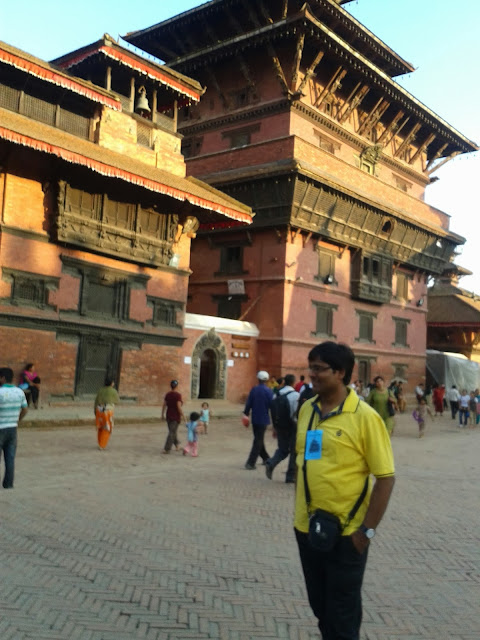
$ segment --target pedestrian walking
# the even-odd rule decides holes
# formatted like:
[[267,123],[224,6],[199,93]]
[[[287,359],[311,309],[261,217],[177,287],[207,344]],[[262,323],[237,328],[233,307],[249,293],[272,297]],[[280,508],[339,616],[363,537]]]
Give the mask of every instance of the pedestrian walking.
[[417,408],[411,413],[414,419],[418,424],[419,432],[418,437],[421,438],[424,436],[425,430],[425,424],[427,412],[431,417],[433,421],[434,417],[432,411],[428,405],[425,398],[422,397],[418,399]]
[[114,387],[116,382],[108,376],[105,380],[105,385],[99,389],[94,402],[94,413],[96,422],[97,440],[99,449],[104,450],[108,444],[114,425],[114,412],[115,406],[119,401],[118,391]]
[[245,469],[253,471],[256,467],[256,462],[259,456],[260,456],[265,464],[269,457],[265,447],[264,438],[266,429],[270,422],[270,408],[274,393],[267,385],[269,378],[269,374],[265,371],[259,371],[257,374],[258,384],[250,390],[246,403],[244,411],[244,416],[248,417],[251,412],[251,417],[253,436],[252,448],[245,464]]
[[292,374],[287,374],[284,379],[284,385],[279,389],[278,393],[273,399],[271,407],[271,412],[274,431],[277,439],[277,448],[273,456],[266,461],[265,468],[267,478],[272,479],[273,472],[276,466],[283,460],[289,456],[289,461],[285,481],[287,483],[294,483],[296,466],[295,459],[296,421],[296,417],[298,402],[300,395],[294,388],[295,376]]
[[203,433],[206,435],[208,432],[209,422],[211,417],[213,417],[213,413],[209,407],[209,403],[205,401],[201,404],[200,420],[203,425]]
[[460,396],[459,405],[459,426],[462,427],[467,426],[468,423],[469,413],[470,395],[468,394],[466,389],[463,389]]
[[189,420],[186,425],[187,429],[187,443],[183,450],[183,454],[184,456],[189,454],[193,457],[198,457],[198,436],[200,420],[200,414],[196,412],[190,413]]
[[381,375],[374,378],[374,387],[369,394],[366,400],[367,403],[375,409],[382,419],[390,436],[393,434],[395,423],[394,419],[396,404],[396,399],[392,391],[386,389],[384,380]]
[[165,396],[162,408],[162,420],[166,418],[167,421],[168,433],[163,452],[165,454],[169,454],[173,445],[178,451],[180,443],[177,436],[178,426],[180,422],[184,420],[184,416],[182,408],[183,402],[181,394],[176,390],[178,386],[178,381],[173,379],[170,383],[170,390]]
[[[380,416],[365,402],[360,401],[356,393],[348,387],[355,362],[355,355],[348,346],[325,341],[311,350],[308,357],[311,378],[316,397],[305,402],[299,413],[296,447],[297,455],[297,478],[294,527],[310,605],[317,619],[320,631],[324,640],[358,640],[362,616],[361,588],[370,544],[387,507],[394,483],[394,464],[390,439]],[[376,478],[372,489],[370,475]]]
[[459,410],[460,394],[456,386],[457,385],[452,385],[452,386],[447,393],[448,400],[450,404],[451,414],[452,419],[455,420],[457,414]]
[[18,423],[23,419],[27,412],[28,403],[24,391],[13,384],[13,380],[14,374],[11,368],[0,368],[0,453],[3,452],[3,456],[5,467],[5,471],[2,484],[5,489],[13,488],[14,483],[15,461],[17,442],[17,433]]

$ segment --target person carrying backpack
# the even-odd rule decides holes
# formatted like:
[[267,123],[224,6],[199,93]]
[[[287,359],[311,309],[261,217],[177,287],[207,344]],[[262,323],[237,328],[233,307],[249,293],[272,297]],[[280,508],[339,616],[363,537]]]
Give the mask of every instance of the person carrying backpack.
[[279,463],[290,455],[288,467],[285,482],[292,483],[295,481],[295,451],[296,429],[296,419],[297,407],[300,394],[293,387],[296,377],[292,374],[287,374],[284,380],[284,384],[272,401],[271,410],[274,431],[277,437],[278,447],[274,455],[266,461],[265,468],[267,478],[272,479],[273,472],[275,468]]

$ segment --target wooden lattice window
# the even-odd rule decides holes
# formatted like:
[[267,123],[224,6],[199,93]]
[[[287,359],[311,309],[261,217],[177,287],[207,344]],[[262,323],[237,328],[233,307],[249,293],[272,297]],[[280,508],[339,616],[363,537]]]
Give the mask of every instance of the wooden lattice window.
[[336,338],[333,334],[333,313],[338,309],[338,305],[320,302],[318,301],[311,301],[316,309],[316,323],[315,330],[312,335],[321,337]]
[[10,298],[8,302],[13,305],[26,306],[40,308],[44,308],[54,305],[49,305],[48,300],[49,291],[58,288],[59,278],[50,277],[6,268],[2,268],[2,279],[11,284],[11,289]]
[[149,296],[147,299],[148,305],[153,308],[151,321],[154,326],[162,326],[178,328],[181,326],[177,320],[177,312],[183,310],[183,304],[175,301]]
[[409,319],[399,318],[394,317],[393,320],[395,324],[395,338],[394,342],[392,346],[408,347],[407,338],[408,325],[411,321]]
[[358,335],[355,339],[357,341],[364,342],[375,343],[373,336],[373,326],[374,320],[378,315],[375,313],[358,310],[356,312],[359,320],[359,324]]

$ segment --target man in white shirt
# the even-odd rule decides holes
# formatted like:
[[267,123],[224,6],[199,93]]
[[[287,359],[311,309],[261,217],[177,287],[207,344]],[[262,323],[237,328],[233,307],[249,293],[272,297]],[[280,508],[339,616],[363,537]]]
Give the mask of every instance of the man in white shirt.
[[452,419],[455,419],[457,414],[459,410],[459,406],[460,394],[456,386],[457,385],[452,385],[451,389],[447,393],[447,398],[450,404],[451,413]]
[[15,458],[17,443],[17,429],[19,421],[24,417],[27,412],[28,405],[24,392],[13,384],[13,371],[9,368],[0,368],[0,394],[0,455],[3,450],[5,466],[5,472],[3,482],[3,488],[8,489],[13,487]]

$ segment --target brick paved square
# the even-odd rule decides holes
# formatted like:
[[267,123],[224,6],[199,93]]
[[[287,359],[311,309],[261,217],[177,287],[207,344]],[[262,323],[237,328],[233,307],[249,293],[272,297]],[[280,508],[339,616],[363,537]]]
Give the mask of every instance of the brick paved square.
[[[268,481],[261,466],[251,473],[243,468],[250,445],[250,433],[232,418],[213,421],[209,435],[201,437],[197,460],[179,455],[161,456],[165,435],[165,425],[117,425],[107,451],[97,451],[94,428],[20,429],[15,490],[2,492],[1,528],[0,633],[1,639],[118,640],[126,639],[203,640],[319,639],[315,621],[308,606],[292,530],[293,486],[284,483],[285,462],[275,470],[273,481]],[[460,429],[446,417],[429,423],[426,437],[419,441],[409,414],[400,417],[393,441],[397,468],[397,482],[389,510],[372,545],[365,581],[363,640],[480,640],[480,549],[478,527],[480,429]],[[267,435],[267,449],[273,453],[275,442]]]

